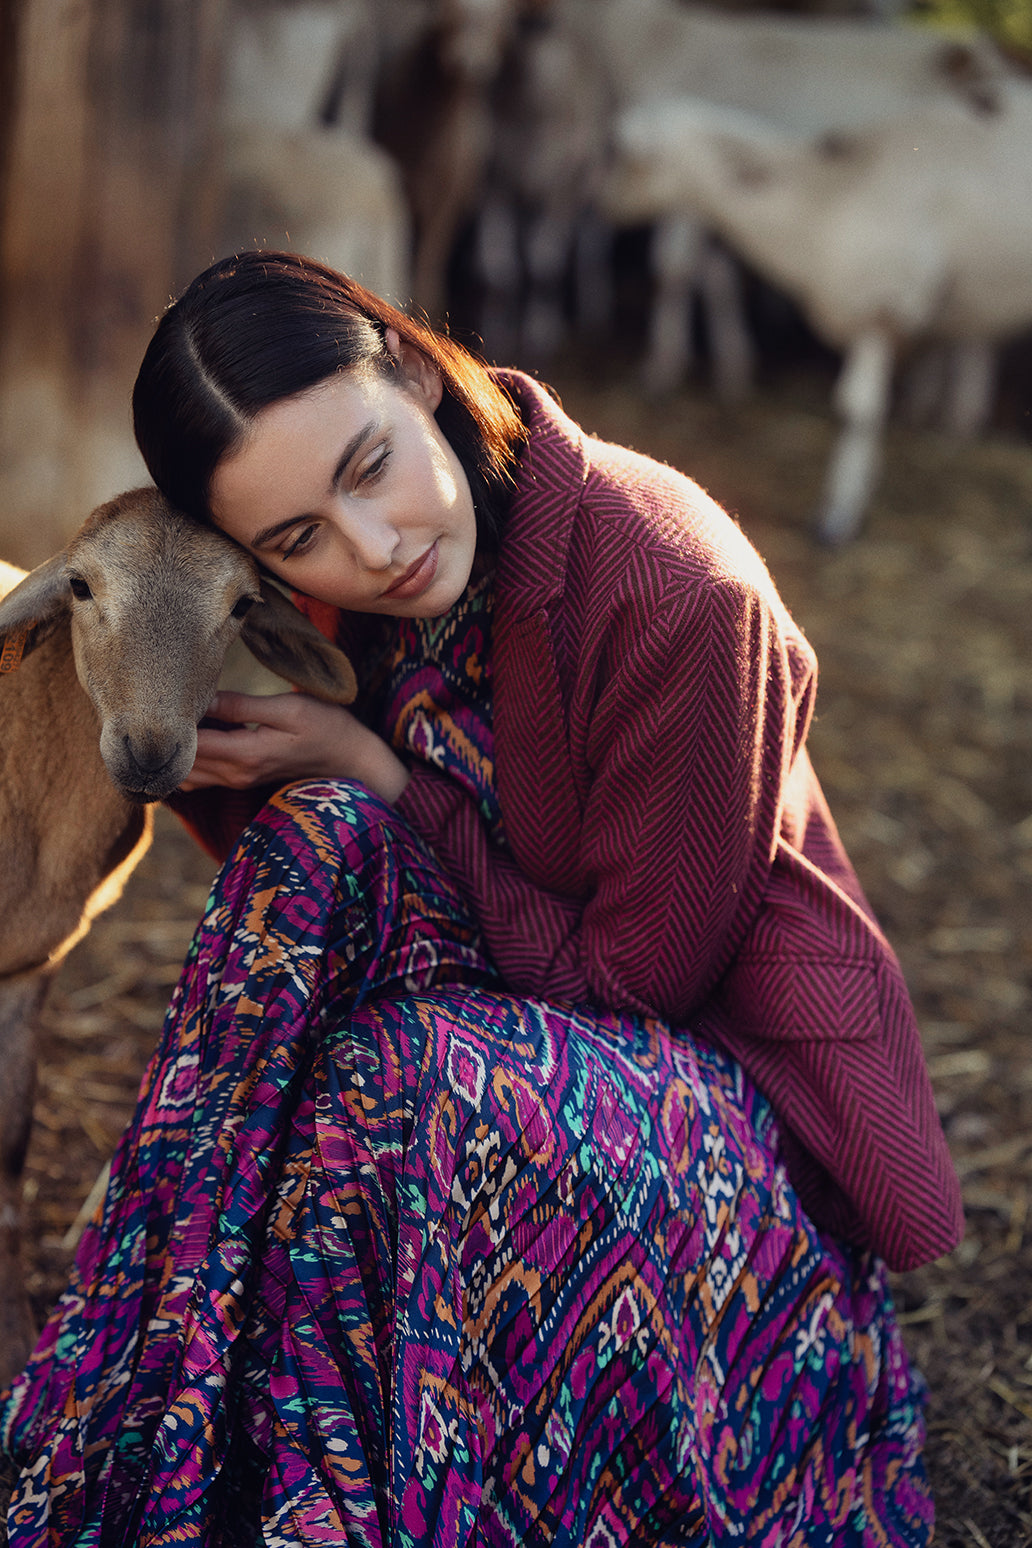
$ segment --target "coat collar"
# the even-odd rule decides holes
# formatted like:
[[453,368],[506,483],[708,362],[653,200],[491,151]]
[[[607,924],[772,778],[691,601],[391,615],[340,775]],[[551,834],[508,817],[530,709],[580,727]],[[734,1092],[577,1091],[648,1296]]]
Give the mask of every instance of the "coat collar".
[[516,404],[529,434],[516,471],[516,489],[504,526],[497,574],[498,600],[510,625],[549,607],[564,590],[568,552],[575,518],[589,470],[582,432],[543,385],[519,371],[499,370],[492,373]]

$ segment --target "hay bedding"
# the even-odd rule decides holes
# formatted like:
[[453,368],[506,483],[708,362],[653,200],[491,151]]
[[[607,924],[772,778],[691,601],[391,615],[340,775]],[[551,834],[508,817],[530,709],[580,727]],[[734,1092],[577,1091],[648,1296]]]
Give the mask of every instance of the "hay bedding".
[[[1032,981],[1032,444],[1014,438],[961,448],[928,434],[892,433],[883,485],[861,541],[843,552],[821,551],[809,540],[807,522],[831,432],[821,398],[803,383],[729,417],[692,392],[661,406],[643,404],[634,392],[573,377],[560,383],[567,408],[587,426],[686,468],[734,511],[766,557],[790,606],[817,647],[823,675],[811,748],[849,850],[903,963],[916,1000],[941,1113],[962,1176],[968,1213],[968,1236],[951,1257],[895,1280],[908,1343],[931,1388],[929,1465],[938,1499],[937,1541],[947,1548],[1013,1548],[1032,1541]],[[41,1316],[61,1288],[77,1216],[126,1119],[194,921],[203,905],[213,867],[162,811],[155,845],[126,893],[64,967],[49,1009],[27,1191],[39,1232],[27,1247],[31,1293]]]

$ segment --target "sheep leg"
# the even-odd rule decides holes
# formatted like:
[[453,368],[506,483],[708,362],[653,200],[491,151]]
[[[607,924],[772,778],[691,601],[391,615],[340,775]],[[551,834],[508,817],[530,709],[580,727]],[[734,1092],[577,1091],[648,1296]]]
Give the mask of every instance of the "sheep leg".
[[571,218],[555,210],[544,209],[533,214],[528,226],[525,246],[528,287],[522,330],[522,347],[525,358],[534,365],[543,365],[551,361],[563,339],[566,329],[563,300],[563,290],[573,246],[574,232]]
[[517,324],[516,320],[522,280],[519,227],[516,212],[509,201],[494,196],[484,201],[477,220],[475,250],[476,267],[484,288],[481,308],[480,331],[485,353],[492,359],[506,359],[516,353]]
[[[442,167],[424,169],[425,186],[414,193],[410,186],[409,196],[413,203],[413,221],[415,232],[415,247],[412,263],[412,279],[415,303],[435,325],[443,323],[447,310],[449,265],[460,226],[472,200],[474,171],[460,160],[444,175],[433,176],[433,171],[442,172]],[[452,147],[447,139],[441,148],[443,157]],[[463,154],[456,148],[456,156]]]
[[659,220],[653,228],[650,251],[653,288],[648,351],[643,370],[643,387],[648,396],[658,396],[676,389],[691,370],[694,356],[692,336],[692,296],[700,259],[702,230],[691,216],[670,216]]
[[416,248],[413,260],[413,289],[416,306],[436,325],[443,325],[447,308],[447,270],[457,225],[448,212],[439,218],[435,217],[423,222],[416,240]]
[[615,307],[611,267],[613,238],[612,228],[597,211],[588,207],[578,221],[574,241],[575,304],[577,328],[583,333],[592,336],[603,332],[612,323]]
[[6,1385],[23,1365],[34,1343],[35,1327],[24,1283],[21,1256],[22,1176],[31,1127],[36,1068],[36,1026],[50,982],[49,975],[38,971],[0,980],[0,1057],[3,1063],[3,1081],[0,1093],[0,1388]]
[[740,267],[731,253],[721,243],[711,240],[706,243],[699,271],[700,288],[705,305],[715,390],[720,401],[726,404],[740,403],[749,396],[755,376],[755,359],[746,319]]
[[956,345],[952,352],[943,425],[949,433],[960,438],[969,438],[978,434],[985,428],[991,412],[995,386],[996,356],[991,344],[982,340],[969,340]]
[[940,417],[947,373],[946,346],[939,344],[929,344],[922,348],[916,359],[906,369],[900,407],[900,414],[905,423],[916,428],[927,426]]
[[884,330],[872,330],[856,339],[849,349],[835,389],[835,407],[844,422],[832,454],[817,523],[818,536],[828,544],[844,543],[854,536],[861,524],[880,469],[882,436],[887,410],[894,358],[893,344]]
[[414,301],[436,324],[442,321],[447,310],[449,265],[460,229],[473,210],[482,180],[490,143],[490,127],[486,107],[478,91],[472,88],[459,94],[449,105],[437,133],[430,133],[418,166],[407,178],[416,238],[413,260]]

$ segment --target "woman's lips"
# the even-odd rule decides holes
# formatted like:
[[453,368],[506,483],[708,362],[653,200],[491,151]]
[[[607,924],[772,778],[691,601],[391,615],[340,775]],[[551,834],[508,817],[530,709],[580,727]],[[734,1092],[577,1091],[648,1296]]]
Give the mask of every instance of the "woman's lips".
[[408,599],[418,596],[430,586],[434,579],[438,562],[438,542],[436,542],[388,588],[381,594],[381,598]]

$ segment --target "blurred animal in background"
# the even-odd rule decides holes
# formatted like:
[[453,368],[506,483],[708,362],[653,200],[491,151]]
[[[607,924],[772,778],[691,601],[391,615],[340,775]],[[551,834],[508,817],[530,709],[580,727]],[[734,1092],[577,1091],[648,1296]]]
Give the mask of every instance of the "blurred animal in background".
[[[823,342],[848,353],[837,396],[846,424],[829,477],[820,530],[829,541],[845,537],[858,526],[873,483],[892,369],[902,341],[950,344],[924,356],[909,398],[914,407],[937,403],[952,431],[969,431],[987,418],[991,404],[993,347],[1018,321],[948,324],[945,306],[912,324],[888,307],[878,339],[828,323],[816,273],[808,286],[756,236],[752,214],[740,218],[748,179],[729,174],[704,192],[685,171],[674,197],[670,177],[627,171],[648,161],[650,135],[670,162],[694,153],[676,142],[665,103],[679,97],[752,116],[754,140],[779,147],[779,173],[764,176],[767,204],[794,208],[796,248],[802,264],[828,223],[815,207],[826,196],[841,223],[847,203],[856,248],[876,253],[882,213],[896,134],[942,115],[962,183],[978,178],[979,157],[1000,157],[1000,201],[1026,194],[1000,147],[1020,115],[1021,83],[995,43],[977,32],[952,34],[891,19],[901,7],[871,0],[872,17],[713,9],[681,0],[232,0],[233,29],[224,103],[226,248],[266,241],[313,254],[441,322],[457,273],[472,281],[455,299],[460,324],[479,327],[486,354],[534,368],[549,365],[571,321],[596,337],[616,327],[610,297],[615,232],[631,225],[650,228],[651,277],[642,384],[652,394],[676,388],[691,368],[699,304],[715,390],[724,401],[741,400],[755,380],[755,351],[743,295],[743,260],[759,280],[797,305]],[[932,151],[911,156],[904,229],[919,209],[925,226],[952,173]],[[989,217],[998,269],[1024,267],[1025,248],[1005,258],[1006,243],[1025,240],[1022,224]],[[796,183],[814,182],[810,203],[782,194],[790,146],[797,147]],[[623,162],[609,171],[618,121]]]
[[986,347],[1032,323],[1032,84],[1016,78],[998,83],[981,112],[958,100],[929,100],[874,126],[812,138],[751,115],[689,97],[656,98],[625,112],[618,126],[620,198],[650,211],[688,212],[713,226],[764,275],[796,301],[818,335],[846,356],[834,395],[843,424],[830,464],[817,528],[826,542],[841,542],[858,531],[877,476],[894,367],[901,352],[922,339],[957,343],[967,364],[956,381],[953,425],[970,429],[985,410]]
[[607,154],[613,101],[607,70],[592,43],[566,21],[562,5],[541,0],[523,7],[490,95],[491,144],[476,226],[476,270],[483,292],[480,333],[488,356],[533,367],[549,363],[565,335],[568,289],[572,285],[579,324],[590,329],[609,321],[608,232],[599,222],[597,202]]
[[150,806],[176,788],[193,765],[197,724],[211,701],[227,650],[238,635],[270,670],[323,698],[349,703],[356,689],[350,665],[276,589],[260,581],[256,565],[240,547],[172,511],[153,488],[123,494],[94,512],[65,550],[28,574],[0,562],[0,843],[4,858],[0,886],[4,930],[0,950],[0,1388],[29,1354],[32,1322],[19,1262],[21,1178],[31,1126],[38,1020],[54,970],[102,910],[114,902],[151,840]]
[[473,217],[482,188],[492,141],[490,94],[517,21],[518,0],[383,0],[377,8],[379,47],[372,134],[399,165],[413,228],[411,300],[435,322],[443,321],[447,308],[449,264],[464,225]]
[[[996,89],[1012,73],[994,42],[978,34],[951,35],[892,22],[750,12],[727,14],[680,0],[562,0],[586,37],[604,56],[620,112],[658,96],[684,94],[756,114],[786,129],[816,136],[882,123],[926,102],[962,103],[974,120],[991,109]],[[724,401],[738,401],[749,391],[754,377],[753,347],[746,321],[738,266],[724,244],[710,236],[715,226],[686,200],[679,208],[649,209],[640,189],[634,189],[630,205],[622,207],[615,188],[627,184],[622,178],[603,202],[613,223],[651,222],[654,296],[643,381],[650,393],[669,391],[684,379],[693,357],[692,305],[695,294],[702,300],[716,392]]]
[[401,173],[393,158],[369,136],[380,44],[369,0],[237,0],[230,13],[226,76],[221,104],[220,250],[228,251],[260,245],[290,248],[339,268],[400,305],[410,294],[411,219]]

